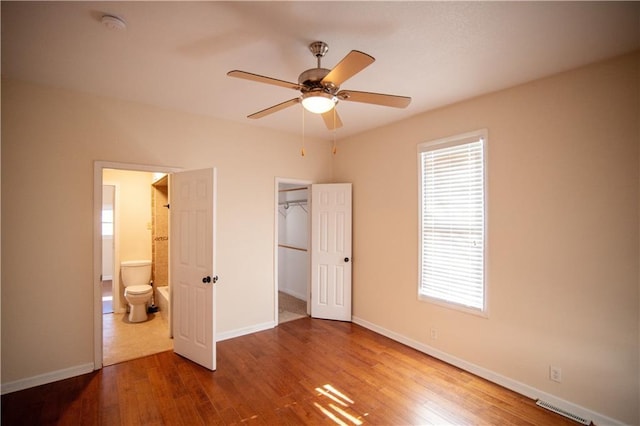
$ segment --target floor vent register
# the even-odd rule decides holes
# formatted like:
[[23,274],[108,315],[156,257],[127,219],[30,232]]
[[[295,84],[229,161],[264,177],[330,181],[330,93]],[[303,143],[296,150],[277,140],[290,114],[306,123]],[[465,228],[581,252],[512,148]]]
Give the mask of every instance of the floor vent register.
[[539,406],[549,410],[585,425],[590,425],[591,421],[587,419],[581,417],[577,415],[555,406],[547,402],[538,399],[535,404]]

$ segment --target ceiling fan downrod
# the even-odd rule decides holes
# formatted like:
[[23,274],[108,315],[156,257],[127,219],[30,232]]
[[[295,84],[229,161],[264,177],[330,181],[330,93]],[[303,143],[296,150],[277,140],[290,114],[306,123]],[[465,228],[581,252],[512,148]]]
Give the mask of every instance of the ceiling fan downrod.
[[309,49],[312,53],[317,59],[317,68],[321,68],[321,59],[327,52],[329,48],[327,44],[325,42],[319,41],[315,41],[317,42],[314,42],[309,45]]

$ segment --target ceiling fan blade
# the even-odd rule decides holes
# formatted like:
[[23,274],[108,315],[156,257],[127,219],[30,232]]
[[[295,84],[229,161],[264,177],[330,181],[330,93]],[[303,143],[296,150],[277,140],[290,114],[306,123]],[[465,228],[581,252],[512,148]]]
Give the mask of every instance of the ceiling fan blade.
[[254,113],[248,116],[248,118],[257,119],[271,114],[299,103],[300,103],[300,98],[294,98],[289,100]]
[[338,92],[336,96],[341,100],[373,104],[398,108],[405,108],[411,103],[411,97],[383,94],[368,92],[345,90]]
[[296,90],[300,90],[302,88],[299,84],[277,79],[256,74],[238,70],[233,70],[227,73],[227,75],[233,77],[240,78],[257,82],[269,84],[292,89]]
[[323,78],[322,83],[324,84],[330,82],[339,87],[344,82],[374,62],[375,58],[365,53],[356,50],[352,50]]
[[[343,126],[343,124],[339,116],[337,111],[334,106],[331,110],[321,114],[323,119],[326,126],[329,130],[333,130],[339,128]],[[334,126],[335,123],[335,128]]]

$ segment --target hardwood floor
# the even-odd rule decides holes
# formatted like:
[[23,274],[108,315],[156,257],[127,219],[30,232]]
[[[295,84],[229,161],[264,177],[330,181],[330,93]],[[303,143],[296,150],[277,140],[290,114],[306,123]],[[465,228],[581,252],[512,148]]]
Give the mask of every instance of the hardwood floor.
[[576,425],[573,421],[537,407],[533,401],[414,350],[354,324],[304,318],[282,324],[274,329],[220,342],[217,347],[217,372],[211,372],[171,352],[165,352],[106,367],[100,371],[2,396],[2,424],[11,425],[71,424],[76,425],[229,425],[233,424],[282,425],[317,424],[336,425],[405,425],[414,424],[437,425]]

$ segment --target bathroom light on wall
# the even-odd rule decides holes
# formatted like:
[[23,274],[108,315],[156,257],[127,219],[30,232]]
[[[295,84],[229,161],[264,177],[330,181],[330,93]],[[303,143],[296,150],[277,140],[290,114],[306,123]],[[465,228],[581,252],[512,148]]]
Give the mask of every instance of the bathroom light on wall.
[[325,92],[321,90],[313,91],[306,92],[301,95],[303,107],[310,112],[318,114],[322,114],[332,109],[337,102],[338,98],[334,95]]

